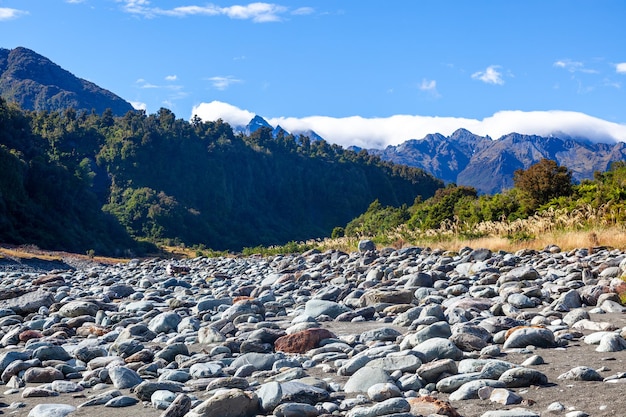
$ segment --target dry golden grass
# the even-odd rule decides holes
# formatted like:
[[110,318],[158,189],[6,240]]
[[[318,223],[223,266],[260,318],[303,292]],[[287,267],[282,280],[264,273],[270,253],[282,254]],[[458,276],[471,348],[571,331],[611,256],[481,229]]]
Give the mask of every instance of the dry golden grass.
[[31,245],[18,246],[6,245],[0,245],[0,258],[5,258],[33,260],[54,261],[62,261],[66,258],[70,257],[80,259],[89,260],[105,264],[125,263],[130,260],[126,258],[118,258],[99,256],[93,256],[56,251],[49,251],[43,250]]

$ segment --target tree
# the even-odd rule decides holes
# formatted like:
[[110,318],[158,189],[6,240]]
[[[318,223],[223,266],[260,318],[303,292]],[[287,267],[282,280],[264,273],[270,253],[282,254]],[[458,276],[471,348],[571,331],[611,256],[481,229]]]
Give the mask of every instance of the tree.
[[563,196],[569,196],[572,192],[572,173],[567,167],[559,166],[556,161],[550,160],[545,158],[525,170],[516,170],[514,173],[514,186],[522,192],[527,212],[535,211],[538,207],[550,201],[551,199]]

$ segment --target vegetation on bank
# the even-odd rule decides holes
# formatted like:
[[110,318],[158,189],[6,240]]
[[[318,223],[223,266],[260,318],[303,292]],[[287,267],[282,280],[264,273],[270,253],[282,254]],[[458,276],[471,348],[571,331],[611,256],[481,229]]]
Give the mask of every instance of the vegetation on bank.
[[386,162],[365,152],[355,152],[324,142],[280,132],[275,138],[270,129],[262,128],[249,135],[237,134],[223,121],[206,122],[194,117],[190,123],[178,118],[166,108],[150,115],[138,111],[115,118],[110,110],[101,115],[69,109],[59,112],[27,112],[0,99],[0,243],[34,244],[42,248],[83,253],[134,256],[168,245],[198,248],[198,252],[223,251],[240,251],[245,247],[267,246],[328,236],[336,225],[345,224],[364,211],[373,199],[394,207],[411,203],[416,197],[429,198],[444,184],[422,170]]

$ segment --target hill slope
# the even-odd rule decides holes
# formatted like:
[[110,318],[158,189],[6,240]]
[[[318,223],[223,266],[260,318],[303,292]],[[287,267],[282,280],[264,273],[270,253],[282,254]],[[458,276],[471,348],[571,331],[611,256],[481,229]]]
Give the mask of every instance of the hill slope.
[[122,115],[129,111],[134,110],[131,104],[109,91],[101,88],[91,82],[78,78],[46,58],[26,48],[19,47],[11,50],[0,48],[0,96],[8,101],[17,103],[22,109],[55,111],[73,108],[78,111],[83,110],[89,112],[93,110],[99,115],[109,107],[115,115]]

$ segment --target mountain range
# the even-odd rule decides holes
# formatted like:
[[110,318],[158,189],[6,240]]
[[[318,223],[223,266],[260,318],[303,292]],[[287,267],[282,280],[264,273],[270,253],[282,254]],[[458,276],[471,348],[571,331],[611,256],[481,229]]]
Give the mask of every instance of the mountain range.
[[23,110],[40,110],[53,111],[71,108],[77,111],[94,112],[101,115],[106,109],[111,109],[113,115],[120,116],[134,109],[131,104],[113,93],[100,87],[93,83],[75,76],[43,56],[29,49],[22,47],[11,49],[0,48],[0,97],[10,102],[16,102]]
[[[445,182],[474,187],[481,193],[492,194],[513,187],[513,173],[519,169],[525,169],[544,158],[550,159],[570,169],[576,181],[592,178],[595,171],[606,171],[612,162],[626,159],[626,145],[621,142],[609,144],[593,142],[584,138],[558,137],[546,137],[513,133],[494,139],[477,135],[461,128],[447,137],[438,133],[430,134],[421,139],[410,139],[399,145],[389,146],[384,149],[367,149],[368,153],[379,156],[383,160],[420,168]],[[61,110],[71,107],[77,110],[95,111],[98,115],[109,107],[115,115],[122,115],[133,109],[131,104],[109,91],[103,89],[88,81],[76,77],[44,57],[26,48],[19,47],[11,50],[0,48],[0,96],[8,101],[16,102],[24,110]],[[236,133],[250,135],[262,128],[271,129],[271,136],[276,139],[281,133],[307,137],[313,142],[324,139],[314,131],[287,132],[280,126],[272,126],[258,114],[245,126],[231,126]],[[361,149],[348,148],[357,151]]]

